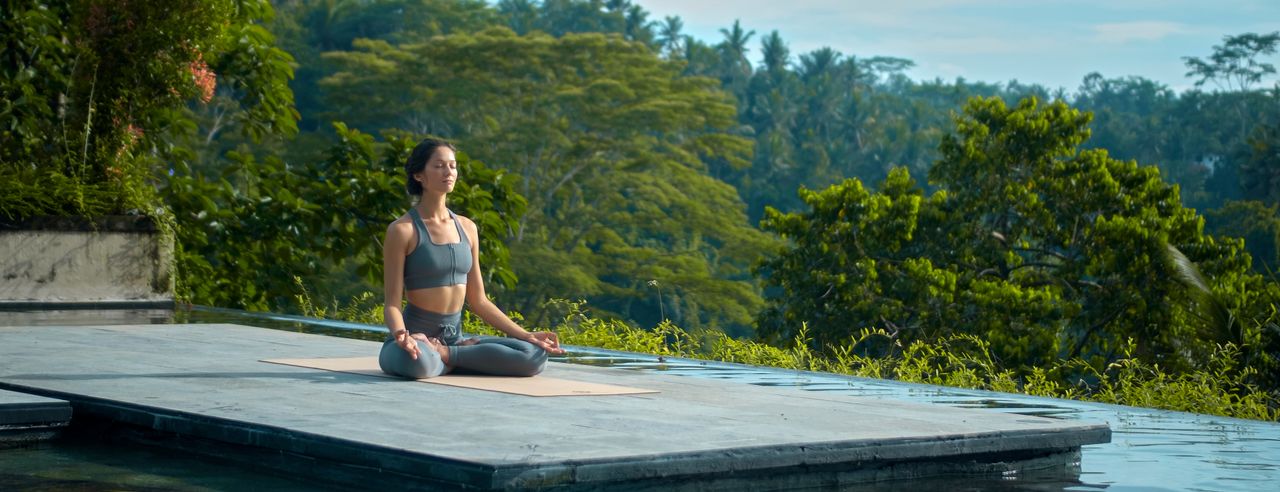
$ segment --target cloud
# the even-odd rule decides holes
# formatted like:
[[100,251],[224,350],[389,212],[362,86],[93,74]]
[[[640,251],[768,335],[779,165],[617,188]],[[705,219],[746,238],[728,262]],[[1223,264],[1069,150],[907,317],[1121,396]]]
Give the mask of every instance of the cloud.
[[912,78],[925,80],[940,79],[949,81],[959,78],[969,78],[970,70],[966,67],[959,64],[941,62],[939,63],[929,63],[923,64],[912,69],[907,70],[906,74]]
[[975,36],[941,36],[912,40],[904,43],[910,53],[926,53],[931,55],[944,56],[960,55],[967,56],[991,56],[1040,53],[1057,49],[1055,40],[1047,38],[1031,38],[1008,36],[1003,37],[979,35]]
[[1093,26],[1094,40],[1108,44],[1125,44],[1135,41],[1141,41],[1145,42],[1162,40],[1167,37],[1190,32],[1188,27],[1179,23],[1163,21],[1132,21],[1128,22],[1098,24]]

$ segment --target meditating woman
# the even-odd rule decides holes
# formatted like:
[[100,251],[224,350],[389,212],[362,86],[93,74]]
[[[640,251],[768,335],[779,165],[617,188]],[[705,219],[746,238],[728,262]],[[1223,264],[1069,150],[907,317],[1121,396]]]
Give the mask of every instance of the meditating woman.
[[[479,261],[479,232],[474,222],[446,208],[446,196],[453,190],[459,176],[454,147],[446,142],[427,138],[415,147],[405,165],[408,193],[419,198],[409,212],[388,225],[384,246],[385,321],[391,333],[380,351],[379,362],[382,372],[409,378],[430,378],[458,369],[466,372],[508,376],[532,376],[542,371],[548,354],[562,354],[557,335],[552,332],[528,332],[511,320],[486,296]],[[460,331],[461,313],[464,301],[477,316],[509,337],[485,337],[462,339]],[[405,295],[409,300],[403,313],[400,306]]]

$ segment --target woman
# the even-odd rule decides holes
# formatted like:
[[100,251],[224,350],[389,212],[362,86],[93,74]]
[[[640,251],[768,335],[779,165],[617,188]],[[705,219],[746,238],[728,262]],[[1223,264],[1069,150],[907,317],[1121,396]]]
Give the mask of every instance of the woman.
[[[388,226],[384,246],[384,318],[391,334],[381,349],[379,363],[383,372],[409,378],[426,378],[438,376],[456,368],[471,372],[509,376],[532,376],[542,371],[548,354],[562,354],[557,335],[551,332],[527,332],[496,307],[486,296],[479,263],[478,230],[474,222],[446,208],[446,195],[454,189],[458,175],[455,148],[447,142],[427,138],[415,147],[405,165],[408,192],[419,198],[414,207]],[[462,339],[459,331],[464,300],[475,315],[511,338],[489,337]],[[401,312],[402,297],[407,295],[408,305]]]

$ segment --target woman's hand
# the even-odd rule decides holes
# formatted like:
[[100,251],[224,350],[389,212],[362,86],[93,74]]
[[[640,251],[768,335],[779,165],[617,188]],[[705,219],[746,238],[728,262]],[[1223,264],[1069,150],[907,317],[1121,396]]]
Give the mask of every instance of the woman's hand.
[[449,363],[449,352],[448,345],[440,339],[435,337],[429,337],[421,333],[415,333],[411,335],[413,339],[427,344],[430,348],[438,353],[442,361],[447,364]]
[[557,333],[546,331],[541,332],[533,332],[529,333],[530,337],[527,341],[542,348],[549,353],[555,355],[560,355],[565,353],[564,349],[560,348]]
[[409,354],[412,359],[416,360],[420,354],[420,349],[417,343],[406,329],[395,332],[394,337],[395,343]]

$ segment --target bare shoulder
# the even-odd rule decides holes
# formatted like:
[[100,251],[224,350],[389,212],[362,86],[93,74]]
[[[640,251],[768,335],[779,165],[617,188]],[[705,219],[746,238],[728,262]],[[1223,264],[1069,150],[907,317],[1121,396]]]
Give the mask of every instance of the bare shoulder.
[[405,238],[411,236],[413,233],[413,228],[412,219],[406,214],[401,216],[389,224],[386,232],[387,238]]
[[468,217],[459,214],[455,214],[456,218],[462,226],[472,238],[478,238],[478,226]]
[[456,218],[463,226],[472,230],[476,230],[476,224],[469,217],[459,214],[454,213]]

